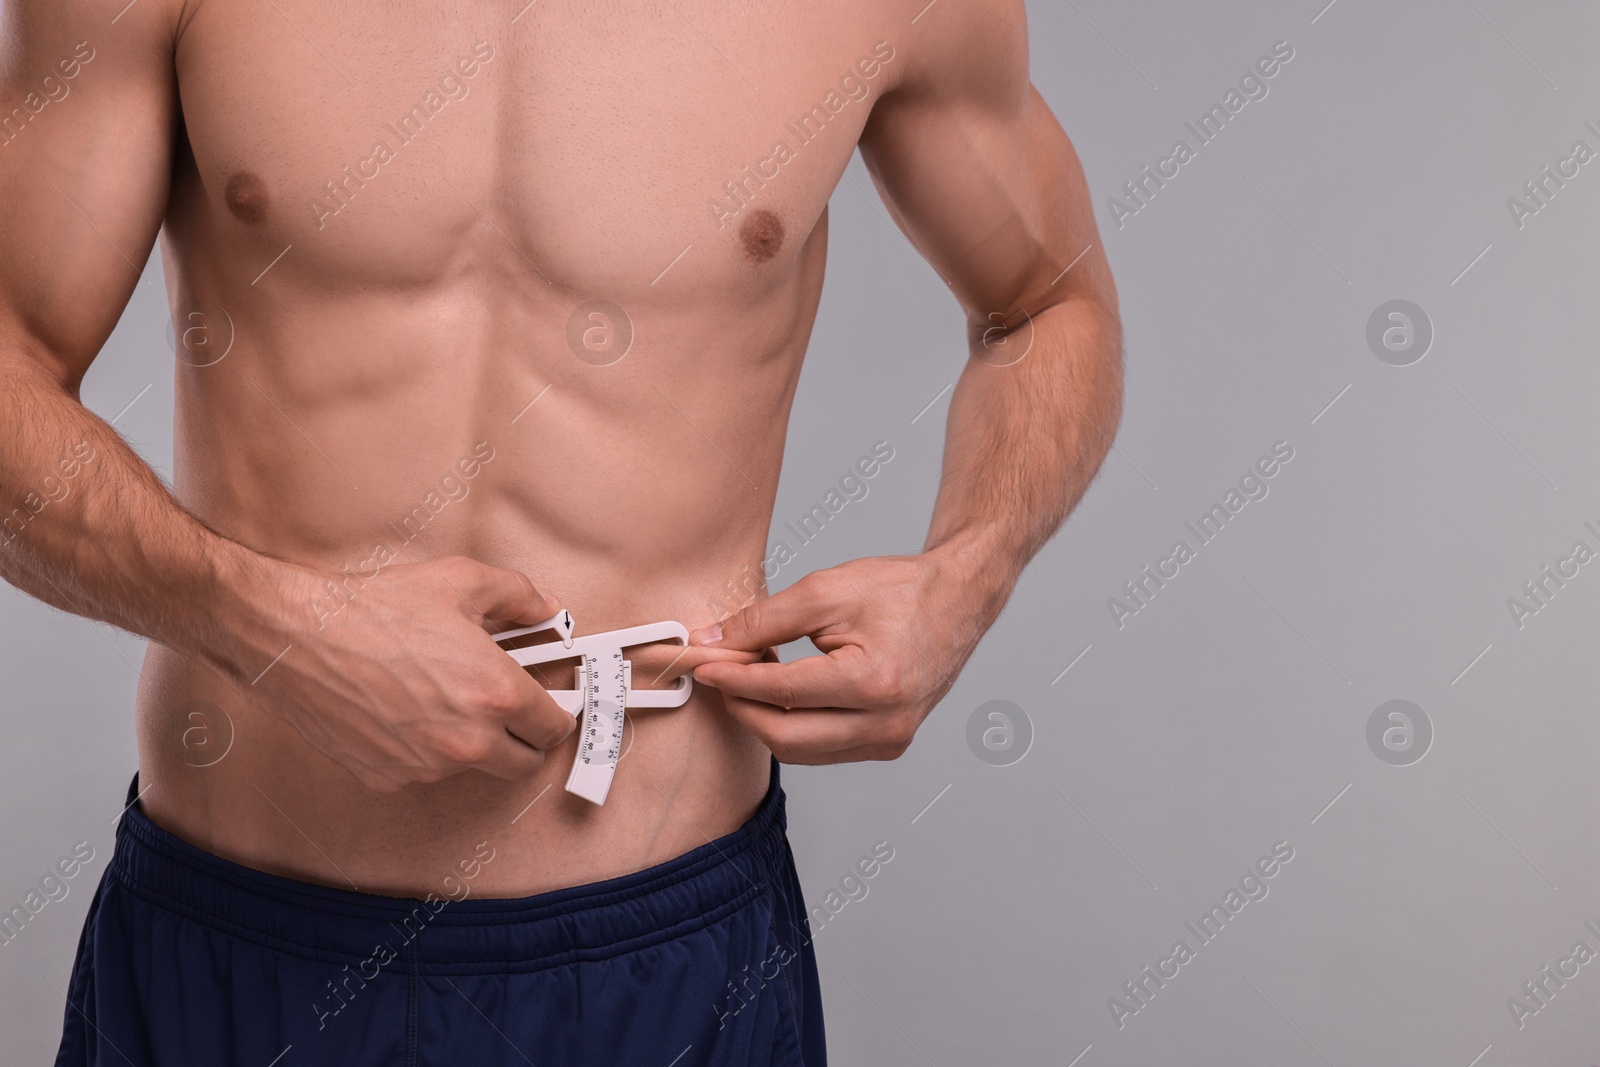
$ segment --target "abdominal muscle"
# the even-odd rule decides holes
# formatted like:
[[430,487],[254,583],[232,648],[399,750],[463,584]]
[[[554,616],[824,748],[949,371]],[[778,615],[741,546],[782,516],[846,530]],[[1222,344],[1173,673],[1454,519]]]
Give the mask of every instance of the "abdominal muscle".
[[[629,713],[622,759],[605,806],[595,806],[563,789],[576,749],[576,733],[548,754],[542,769],[526,781],[510,782],[471,770],[434,784],[414,784],[395,794],[373,793],[305,742],[286,721],[241,703],[170,651],[153,645],[146,661],[140,720],[142,809],[158,824],[198,847],[245,866],[298,880],[388,896],[460,898],[464,884],[474,896],[516,897],[627,874],[670,859],[735,829],[752,815],[768,785],[769,757],[762,744],[727,717],[716,692],[700,687],[682,708]],[[154,696],[171,691],[171,702]]]
[[[460,268],[461,286],[391,297],[294,293],[277,305],[252,307],[253,293],[185,293],[181,301],[229,307],[238,347],[214,367],[178,366],[176,492],[211,527],[260,551],[328,571],[372,574],[375,544],[390,546],[395,564],[458,554],[523,572],[571,611],[580,634],[675,618],[693,630],[740,604],[720,595],[731,579],[760,571],[793,390],[820,287],[822,241],[730,330],[728,310],[633,302],[634,351],[614,366],[597,367],[574,358],[565,342],[565,306],[536,306],[487,275]],[[288,878],[384,895],[458,897],[466,868],[474,896],[513,897],[619,876],[662,862],[734,830],[752,815],[769,785],[769,752],[726,713],[718,692],[699,685],[682,708],[630,710],[621,761],[605,806],[595,806],[563,789],[577,746],[575,731],[527,781],[505,781],[474,770],[388,794],[371,791],[307,742],[294,727],[208,668],[152,643],[137,698],[142,807],[157,824],[222,858]],[[409,544],[399,521],[431,492],[438,512]],[[337,625],[337,599],[307,608],[307,629]],[[570,678],[545,678],[550,687],[570,688]]]

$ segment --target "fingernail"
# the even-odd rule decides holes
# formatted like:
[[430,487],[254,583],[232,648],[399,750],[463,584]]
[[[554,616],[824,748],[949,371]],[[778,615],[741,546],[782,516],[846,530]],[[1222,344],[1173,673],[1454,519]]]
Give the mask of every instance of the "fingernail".
[[721,642],[723,635],[721,624],[714,625],[694,630],[690,635],[691,643],[698,645],[714,645]]

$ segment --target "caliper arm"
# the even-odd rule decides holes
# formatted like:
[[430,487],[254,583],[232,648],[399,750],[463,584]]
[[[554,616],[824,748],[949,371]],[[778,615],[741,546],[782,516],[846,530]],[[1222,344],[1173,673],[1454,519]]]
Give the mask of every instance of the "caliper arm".
[[692,677],[684,674],[673,688],[633,690],[631,663],[622,657],[623,648],[673,639],[688,644],[688,629],[677,621],[663,621],[574,638],[571,614],[564,611],[537,624],[495,634],[496,643],[553,630],[562,640],[505,650],[521,666],[578,658],[574,689],[548,689],[553,700],[570,714],[582,716],[578,752],[565,788],[597,805],[605,803],[619,756],[626,707],[670,708],[685,705],[693,689]]

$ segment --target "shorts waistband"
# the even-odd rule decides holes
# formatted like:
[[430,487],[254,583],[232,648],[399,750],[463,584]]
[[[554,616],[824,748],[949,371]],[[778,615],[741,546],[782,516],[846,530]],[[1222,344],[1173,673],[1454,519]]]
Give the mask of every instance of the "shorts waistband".
[[306,883],[251,869],[199,849],[158,826],[133,802],[121,817],[107,876],[138,897],[205,926],[293,955],[335,963],[358,963],[388,951],[417,973],[462,974],[531,971],[633,951],[699,930],[742,908],[763,892],[771,892],[787,858],[785,803],[774,758],[769,788],[753,817],[735,831],[656,866],[621,877],[519,898],[420,899],[386,897]]

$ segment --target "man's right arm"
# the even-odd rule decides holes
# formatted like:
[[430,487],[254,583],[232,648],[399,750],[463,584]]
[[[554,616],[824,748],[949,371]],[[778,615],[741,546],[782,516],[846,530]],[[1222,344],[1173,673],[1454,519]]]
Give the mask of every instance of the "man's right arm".
[[[0,226],[0,577],[56,607],[139,633],[215,670],[295,725],[308,740],[371,787],[389,789],[475,767],[506,777],[526,776],[572,728],[571,718],[488,638],[483,620],[536,622],[557,609],[525,576],[459,558],[400,566],[336,627],[316,632],[304,608],[323,576],[225,538],[191,515],[114,430],[79,401],[80,382],[126,306],[155,242],[168,201],[174,138],[180,126],[173,59],[180,0],[142,0],[112,22],[105,4],[76,0],[3,0],[0,11]],[[296,647],[260,686],[249,685],[291,643]],[[396,642],[413,654],[394,657]]]
[[259,557],[209,531],[177,505],[158,478],[106,423],[81,406],[79,384],[133,292],[158,233],[167,199],[177,106],[166,4],[146,3],[112,25],[99,4],[21,0],[0,8],[0,106],[6,109],[0,124],[0,393],[0,576],[59,608],[113,623],[230,671],[250,654],[244,647],[216,647],[220,635],[198,624],[190,604],[216,604],[232,584],[251,580]]

